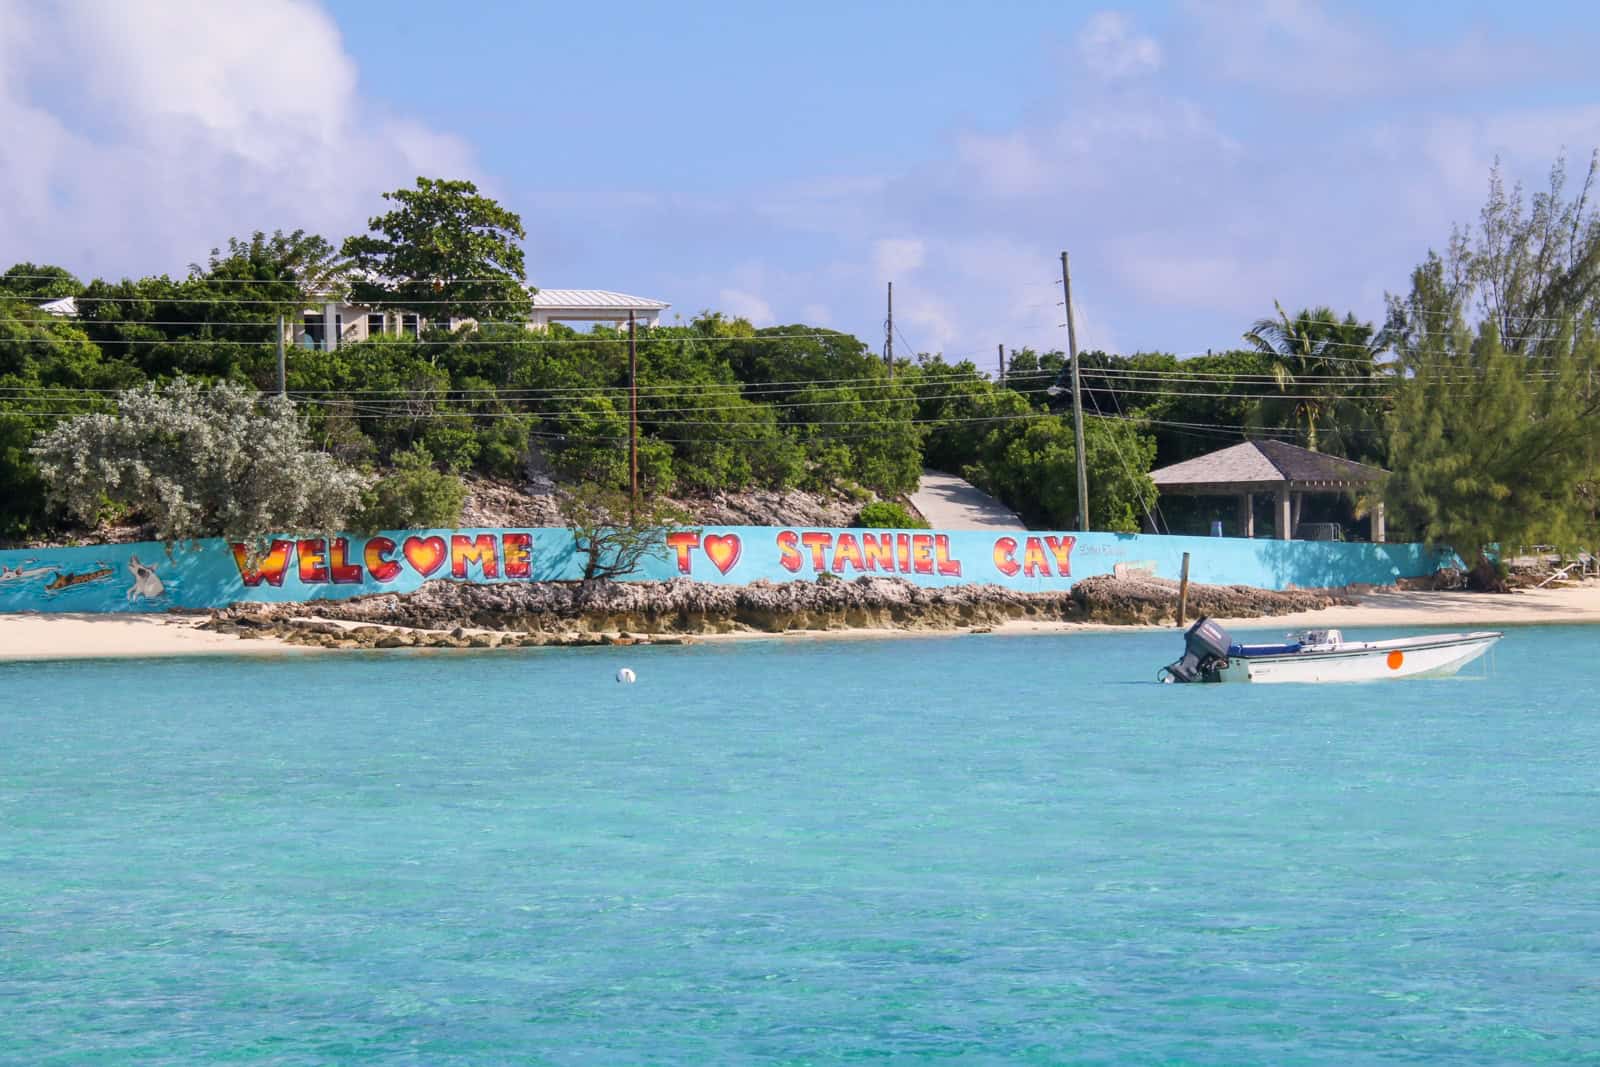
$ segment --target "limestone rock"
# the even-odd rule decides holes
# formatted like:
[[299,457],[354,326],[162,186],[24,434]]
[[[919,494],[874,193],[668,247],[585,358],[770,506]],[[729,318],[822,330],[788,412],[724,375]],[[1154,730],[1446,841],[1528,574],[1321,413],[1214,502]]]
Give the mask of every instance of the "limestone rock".
[[[1077,581],[1071,593],[1087,621],[1115,624],[1164,624],[1176,620],[1179,582],[1151,577],[1128,577],[1096,576]],[[1220,586],[1190,583],[1187,606],[1189,621],[1203,615],[1228,618],[1249,618],[1316,610],[1337,604],[1353,603],[1353,598],[1339,590],[1305,590],[1271,591],[1243,585]]]

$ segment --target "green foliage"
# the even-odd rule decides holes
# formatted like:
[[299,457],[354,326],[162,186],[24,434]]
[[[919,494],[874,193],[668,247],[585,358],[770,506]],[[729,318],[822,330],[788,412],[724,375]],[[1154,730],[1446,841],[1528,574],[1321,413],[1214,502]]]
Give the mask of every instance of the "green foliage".
[[304,427],[287,401],[272,397],[258,408],[254,394],[225,382],[207,388],[181,377],[164,387],[149,385],[120,394],[116,414],[90,414],[71,417],[42,436],[32,450],[51,496],[76,518],[93,525],[106,518],[130,515],[150,523],[156,536],[167,541],[213,536],[245,537],[341,527],[359,500],[359,476],[310,446]]
[[891,501],[875,501],[864,506],[858,513],[853,524],[856,527],[882,529],[927,529],[928,524],[903,506]]
[[394,456],[395,469],[383,477],[363,495],[362,508],[354,520],[357,528],[367,531],[454,527],[459,521],[467,493],[465,485],[457,475],[438,471],[428,450],[420,443]]
[[[1593,205],[1596,159],[1577,194],[1566,194],[1565,159],[1556,160],[1548,187],[1526,204],[1520,186],[1507,193],[1496,165],[1476,232],[1457,228],[1443,256],[1431,252],[1413,273],[1407,295],[1389,297],[1388,327],[1401,373],[1388,429],[1390,479],[1381,492],[1395,532],[1453,546],[1486,579],[1493,579],[1484,546],[1546,544],[1595,546],[1600,475],[1600,343],[1594,334],[1600,318],[1600,214]],[[1475,334],[1466,325],[1474,312],[1482,318]]]
[[272,320],[278,315],[298,317],[307,301],[343,298],[346,294],[348,265],[326,238],[299,230],[286,234],[279,230],[270,235],[257,231],[247,239],[229,238],[226,250],[213,248],[206,266],[191,265],[190,276],[210,282],[216,288],[225,292],[230,283],[238,296],[250,302],[231,308],[247,318],[233,321]]
[[1477,313],[1483,321],[1494,325],[1507,352],[1531,355],[1551,332],[1549,323],[1564,321],[1593,324],[1600,311],[1600,211],[1596,205],[1596,183],[1600,176],[1600,149],[1592,156],[1580,189],[1568,194],[1566,156],[1559,156],[1551,168],[1546,188],[1526,200],[1520,183],[1507,192],[1498,162],[1490,172],[1488,196],[1475,231],[1458,227],[1452,234],[1443,263],[1442,279],[1448,279],[1449,299],[1465,311]]
[[[994,494],[1032,525],[1056,528],[1074,528],[1077,514],[1076,450],[1070,421],[1048,416],[995,431],[985,440],[978,461],[962,470],[965,477]],[[1147,475],[1154,453],[1154,441],[1125,423],[1097,419],[1085,421],[1086,466],[1090,485],[1090,523],[1094,529],[1136,532],[1147,509],[1153,506],[1156,492]]]
[[[984,443],[979,461],[965,469],[964,475],[1017,511],[1031,526],[1064,529],[1074,528],[1077,511],[1076,451],[1073,431],[1069,421],[1049,416],[994,431]],[[1129,424],[1093,418],[1085,423],[1086,470],[1090,486],[1090,523],[1093,529],[1138,532],[1146,510],[1154,505],[1157,491],[1147,475],[1154,456],[1154,441]]]
[[354,283],[351,294],[357,302],[380,307],[421,311],[425,318],[445,317],[503,321],[527,319],[531,306],[522,251],[518,243],[527,236],[519,216],[488,197],[481,196],[473,182],[417,178],[416,187],[383,194],[398,207],[369,221],[370,235],[347,238],[342,251],[367,278]]
[[16,264],[0,275],[0,299],[11,298],[32,303],[39,303],[76,295],[83,291],[83,284],[72,274],[63,267],[24,262]]
[[1589,331],[1574,340],[1565,330],[1538,364],[1546,374],[1533,376],[1527,358],[1505,351],[1492,324],[1483,326],[1474,339],[1460,324],[1450,336],[1436,330],[1432,345],[1405,353],[1413,373],[1401,384],[1390,426],[1391,476],[1381,492],[1395,527],[1433,543],[1452,545],[1469,564],[1482,560],[1489,545],[1592,544],[1595,535],[1594,448],[1600,437],[1600,400],[1592,385],[1600,371],[1600,342]]
[[1259,319],[1243,337],[1254,349],[1270,358],[1270,371],[1277,394],[1269,390],[1257,402],[1250,421],[1253,428],[1287,428],[1303,433],[1306,448],[1342,456],[1359,455],[1360,437],[1376,428],[1373,386],[1380,383],[1377,355],[1389,346],[1389,338],[1348,313],[1342,320],[1328,307],[1302,310],[1292,318],[1275,302],[1277,317]]
[[[1010,351],[1007,361],[1005,387],[1013,390],[1031,392],[1048,385],[1053,378],[1069,368],[1070,364],[1065,353],[1058,351],[1040,353],[1029,347]],[[1087,352],[1079,356],[1088,356]]]
[[46,485],[29,450],[33,440],[36,422],[25,414],[0,414],[0,538],[22,538],[45,525],[49,517],[46,501]]
[[[956,473],[978,460],[985,440],[998,429],[1037,411],[1024,395],[1009,388],[996,388],[969,360],[951,366],[940,359],[932,359],[911,370],[905,378],[917,399],[916,417],[931,427],[925,440],[923,462],[927,467]],[[1041,380],[1034,379],[1029,387],[1039,389]]]

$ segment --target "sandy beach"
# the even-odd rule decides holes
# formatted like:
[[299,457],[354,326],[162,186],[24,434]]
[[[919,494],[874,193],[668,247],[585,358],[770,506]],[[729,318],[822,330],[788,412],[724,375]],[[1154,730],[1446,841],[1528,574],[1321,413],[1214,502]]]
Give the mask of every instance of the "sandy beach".
[[98,658],[132,658],[202,655],[302,654],[308,650],[272,640],[245,640],[196,628],[206,619],[202,616],[152,614],[22,614],[0,615],[0,660],[44,660]]
[[[1317,627],[1377,629],[1432,627],[1475,629],[1544,624],[1600,623],[1600,581],[1499,595],[1452,592],[1379,591],[1362,597],[1357,604],[1281,616],[1219,620],[1230,629],[1281,631]],[[208,655],[297,655],[320,650],[286,644],[268,637],[252,641],[199,629],[205,617],[152,614],[100,615],[20,615],[0,615],[0,661]],[[697,640],[880,638],[964,633],[968,631],[857,629],[770,634],[750,632],[697,636]],[[1130,627],[1080,623],[1016,621],[992,628],[995,634],[1065,633],[1126,630]]]
[[[1466,630],[1542,624],[1579,624],[1600,623],[1600,581],[1577,585],[1504,594],[1384,590],[1362,596],[1356,604],[1330,607],[1322,610],[1261,617],[1218,619],[1229,630],[1287,631],[1314,628],[1367,629],[1445,627]],[[1018,621],[995,628],[998,633],[1043,633],[1076,630],[1127,630],[1126,626]],[[1142,627],[1146,629],[1166,629],[1170,627]]]
[[1464,592],[1412,592],[1386,589],[1362,597],[1359,604],[1267,618],[1223,620],[1224,625],[1241,629],[1265,627],[1283,629],[1322,627],[1356,628],[1413,627],[1492,628],[1523,625],[1600,623],[1600,581],[1558,588],[1532,589],[1504,594],[1484,594]]

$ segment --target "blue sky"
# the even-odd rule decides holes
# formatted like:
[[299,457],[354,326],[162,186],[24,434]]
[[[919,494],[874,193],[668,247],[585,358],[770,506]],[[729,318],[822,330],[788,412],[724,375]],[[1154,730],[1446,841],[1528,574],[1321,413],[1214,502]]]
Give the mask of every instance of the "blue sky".
[[1061,346],[1056,254],[1070,248],[1083,345],[1188,352],[1229,345],[1273,304],[1325,303],[1372,318],[1418,260],[1477,212],[1496,156],[1512,177],[1538,183],[1563,148],[1579,171],[1600,139],[1600,91],[1588,73],[1600,39],[1600,19],[1587,4],[1321,4],[1303,0],[1102,5],[1022,2],[981,4],[479,5],[458,20],[423,2],[276,0],[234,4],[174,0],[132,12],[93,3],[0,5],[0,173],[13,194],[0,202],[0,259],[56,261],[85,275],[179,271],[231,234],[297,225],[341,238],[382,208],[377,194],[422,174],[470,177],[524,216],[531,279],[542,286],[612,288],[668,300],[685,317],[710,307],[769,322],[817,321],[880,343],[884,282],[896,282],[898,344],[992,361],[995,344]]

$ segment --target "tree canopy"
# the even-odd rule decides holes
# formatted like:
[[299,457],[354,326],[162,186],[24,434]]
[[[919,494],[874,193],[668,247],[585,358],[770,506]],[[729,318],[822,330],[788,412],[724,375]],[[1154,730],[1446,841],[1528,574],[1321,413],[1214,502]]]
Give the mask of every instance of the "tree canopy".
[[114,413],[85,414],[65,420],[46,433],[33,448],[47,491],[73,515],[90,524],[135,514],[152,523],[156,537],[168,541],[213,536],[254,537],[264,533],[339,529],[353,513],[360,500],[360,475],[312,447],[288,400],[273,397],[259,403],[251,392],[226,382],[207,387],[180,377],[166,386],[147,385],[121,394]]
[[[459,329],[380,336],[328,350],[288,349],[287,377],[300,444],[364,488],[361,521],[441,521],[461,505],[461,474],[519,480],[532,471],[613,493],[629,484],[629,349],[625,333],[606,325],[581,334],[560,324],[534,335],[516,318],[528,312],[521,219],[464,181],[425,179],[387,195],[391,210],[370,220],[370,232],[337,242],[298,230],[231,238],[183,275],[81,281],[62,267],[19,262],[0,276],[0,537],[35,537],[109,512],[150,521],[165,532],[238,525],[191,485],[175,508],[168,488],[120,466],[116,451],[191,417],[237,428],[247,398],[255,418],[279,418],[260,394],[275,387],[278,318],[328,298],[362,301],[431,319],[466,319]],[[1217,509],[1205,500],[1157,500],[1147,471],[1255,436],[1286,440],[1395,470],[1386,491],[1393,534],[1468,545],[1594,538],[1599,435],[1592,412],[1600,227],[1591,199],[1596,167],[1573,192],[1559,160],[1546,188],[1530,199],[1494,172],[1482,216],[1416,269],[1408,292],[1390,299],[1382,329],[1320,304],[1258,318],[1237,349],[1184,358],[1161,352],[1079,354],[1093,527],[1204,530]],[[898,361],[893,375],[860,338],[804,323],[763,328],[710,310],[686,322],[643,329],[637,343],[639,468],[646,492],[688,500],[740,489],[814,488],[891,500],[914,489],[925,466],[966,475],[1037,526],[1069,526],[1077,509],[1071,404],[1049,392],[1070,370],[1063,352],[1014,349],[1003,383],[968,361],[927,354]],[[38,305],[61,294],[77,297],[77,318],[43,314]],[[1351,520],[1357,501],[1308,502],[1326,518]],[[181,380],[189,416],[151,406]],[[221,382],[234,391],[228,403],[201,397]],[[204,463],[246,461],[218,445]],[[117,481],[95,499],[90,475]],[[279,514],[247,501],[255,516]]]
[[382,194],[398,207],[369,221],[370,234],[346,238],[342,251],[358,273],[351,289],[353,300],[373,306],[419,312],[425,317],[469,318],[487,322],[527,319],[532,301],[525,284],[524,254],[518,242],[527,237],[520,216],[480,193],[471,181],[418,178],[415,187]]

